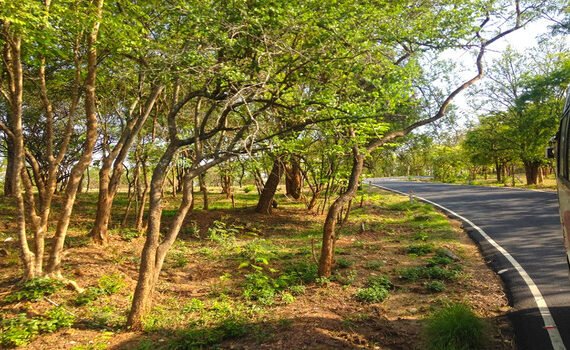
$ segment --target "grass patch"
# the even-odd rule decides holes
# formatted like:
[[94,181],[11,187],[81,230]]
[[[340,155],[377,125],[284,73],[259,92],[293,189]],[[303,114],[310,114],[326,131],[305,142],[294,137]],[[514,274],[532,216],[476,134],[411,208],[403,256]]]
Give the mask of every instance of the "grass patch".
[[473,350],[486,348],[486,338],[485,334],[486,326],[484,322],[474,314],[474,313],[466,304],[452,304],[436,312],[426,320],[425,329],[425,334],[427,349],[434,350]]
[[390,294],[390,289],[392,289],[393,285],[389,279],[385,276],[375,276],[377,277],[372,277],[366,282],[366,287],[358,290],[355,295],[356,299],[361,302],[368,303],[376,303],[381,302],[388,298]]

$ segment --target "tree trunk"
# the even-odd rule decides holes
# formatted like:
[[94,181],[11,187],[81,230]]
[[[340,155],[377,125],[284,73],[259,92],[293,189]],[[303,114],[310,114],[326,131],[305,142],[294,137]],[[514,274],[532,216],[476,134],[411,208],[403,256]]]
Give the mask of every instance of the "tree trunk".
[[286,166],[286,179],[285,177],[286,185],[286,194],[297,200],[301,198],[303,183],[303,178],[298,158],[292,157],[290,161],[290,166]]
[[106,244],[108,240],[108,228],[111,216],[111,211],[114,198],[118,190],[124,169],[123,163],[127,156],[130,148],[145,122],[148,118],[163,88],[160,86],[155,86],[147,99],[143,112],[136,117],[131,119],[123,130],[120,139],[110,153],[104,157],[99,174],[99,187],[97,211],[94,225],[89,234],[95,243],[100,244]]
[[16,185],[15,181],[17,177],[15,174],[18,174],[16,167],[14,147],[13,142],[10,138],[6,138],[6,156],[7,164],[5,173],[4,184],[4,196],[9,197],[13,196],[15,192]]
[[142,318],[149,311],[152,304],[152,295],[158,279],[166,254],[176,238],[192,203],[192,188],[191,184],[192,178],[190,174],[185,175],[183,187],[183,196],[182,201],[172,224],[161,243],[160,238],[160,231],[162,211],[162,187],[165,181],[167,167],[176,151],[176,146],[170,145],[154,171],[151,183],[150,205],[149,212],[149,222],[147,232],[147,237],[142,254],[138,280],[134,295],[131,309],[128,317],[127,326],[133,330],[142,330]]
[[275,157],[274,162],[272,169],[264,186],[261,194],[255,212],[263,214],[270,214],[272,209],[273,203],[273,199],[280,181],[283,171],[283,165],[280,157]]
[[537,185],[539,166],[540,168],[540,163],[535,161],[525,161],[524,164],[525,168],[525,172],[527,185]]
[[21,38],[11,32],[10,23],[6,22],[3,27],[4,31],[4,37],[11,39],[4,44],[3,57],[5,65],[10,74],[7,74],[8,80],[9,107],[8,114],[8,126],[12,135],[7,135],[12,140],[12,156],[9,177],[5,179],[9,186],[16,203],[17,209],[17,235],[20,248],[20,255],[24,270],[23,280],[28,280],[37,276],[34,261],[35,256],[28,244],[26,233],[26,212],[22,187],[22,180],[21,176],[24,172],[25,160],[24,138],[22,121],[23,107],[23,74],[21,56]]
[[199,186],[203,196],[203,210],[208,210],[209,206],[208,195],[208,190],[206,184],[206,173],[202,173],[204,174],[199,175]]
[[232,179],[231,175],[225,174],[221,176],[221,181],[222,193],[226,195],[226,199],[228,199],[232,197]]
[[356,194],[358,187],[359,179],[363,169],[364,161],[364,156],[359,151],[357,147],[353,147],[353,155],[354,157],[353,164],[347,188],[333,203],[328,211],[323,230],[323,237],[321,253],[318,272],[320,277],[330,277],[332,271],[332,267],[334,259],[335,231],[338,214],[345,204],[352,200]]
[[110,173],[112,165],[108,158],[102,162],[102,166],[99,172],[99,189],[96,216],[93,227],[90,233],[90,236],[96,244],[106,244],[108,240],[108,225],[111,213],[111,207],[114,195],[111,191],[110,186]]
[[50,254],[47,269],[48,274],[53,277],[62,279],[61,270],[61,262],[63,249],[66,235],[75,201],[80,179],[90,163],[92,158],[92,154],[98,137],[96,97],[96,87],[97,53],[96,45],[102,14],[103,4],[103,0],[96,0],[94,5],[96,9],[96,17],[88,37],[87,72],[85,84],[85,109],[87,124],[86,138],[83,146],[83,150],[80,158],[77,163],[73,166],[66,188],[64,204],[56,227],[55,238]]

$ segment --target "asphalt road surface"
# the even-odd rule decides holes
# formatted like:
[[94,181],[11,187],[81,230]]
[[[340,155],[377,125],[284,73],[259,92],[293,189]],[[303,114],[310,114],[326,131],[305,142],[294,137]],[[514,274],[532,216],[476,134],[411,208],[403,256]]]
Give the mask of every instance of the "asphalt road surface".
[[534,350],[570,348],[570,283],[558,212],[558,203],[556,193],[512,189],[401,181],[392,179],[367,179],[369,183],[408,194],[411,190],[416,195],[444,207],[470,222],[465,225],[471,236],[481,247],[485,258],[496,272],[500,274],[506,285],[511,303],[514,309],[510,316],[514,326],[518,349],[530,349]]

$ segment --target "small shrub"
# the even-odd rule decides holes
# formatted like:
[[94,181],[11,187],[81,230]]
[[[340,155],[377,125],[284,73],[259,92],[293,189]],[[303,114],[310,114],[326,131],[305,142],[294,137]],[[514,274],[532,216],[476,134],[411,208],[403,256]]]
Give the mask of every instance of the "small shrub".
[[45,318],[41,324],[40,328],[41,332],[45,332],[50,333],[55,331],[61,328],[67,328],[72,326],[75,321],[75,316],[67,311],[61,307],[55,307],[46,313]]
[[273,244],[263,239],[254,239],[243,246],[243,249],[239,255],[247,260],[242,262],[239,267],[241,268],[250,266],[256,268],[260,268],[260,265],[268,265],[270,261],[276,255],[272,252],[277,248]]
[[366,287],[358,290],[355,296],[357,300],[362,302],[369,303],[375,303],[384,301],[390,294],[389,290],[394,287],[391,282],[387,277],[383,276],[375,276],[377,277],[372,277],[366,282]]
[[115,293],[119,291],[124,288],[126,284],[122,275],[118,273],[113,273],[115,274],[104,275],[99,279],[98,284],[101,289],[105,294],[110,295]]
[[182,308],[182,312],[185,313],[201,311],[204,309],[204,302],[199,299],[193,298]]
[[244,193],[249,193],[256,189],[255,188],[253,185],[245,185],[243,189]]
[[445,289],[445,283],[441,281],[435,280],[434,281],[430,281],[425,283],[425,286],[428,291],[436,293],[443,292]]
[[141,236],[142,232],[138,230],[132,229],[121,229],[120,233],[119,234],[122,240],[127,241],[125,242],[130,242],[135,239]]
[[302,285],[293,285],[288,288],[290,292],[293,296],[297,296],[305,294],[306,290],[306,287]]
[[44,296],[48,296],[54,293],[58,290],[63,287],[63,283],[57,280],[46,278],[37,278],[28,281],[24,283],[20,289],[12,293],[5,298],[5,302],[13,302],[25,300],[30,301],[36,301],[44,297]]
[[334,280],[338,282],[343,285],[351,285],[355,280],[358,274],[356,270],[350,270],[344,273],[339,272],[334,275]]
[[236,241],[235,237],[239,232],[239,227],[228,225],[221,221],[216,220],[208,230],[208,238],[212,241],[217,243],[225,249],[230,249],[234,247]]
[[89,304],[94,301],[100,296],[104,293],[102,289],[97,287],[89,287],[83,292],[77,295],[77,296],[74,301],[74,302],[77,306],[81,306]]
[[67,312],[66,310],[60,307],[55,307],[42,316],[34,318],[28,318],[26,314],[22,313],[13,318],[0,321],[0,345],[3,347],[12,347],[23,346],[30,342],[34,337],[41,333],[51,333],[63,327],[69,327],[74,323],[75,317]]
[[302,261],[290,265],[285,268],[285,273],[293,277],[296,281],[307,284],[312,283],[316,281],[318,277],[318,269],[316,264],[310,262]]
[[432,245],[428,244],[413,244],[415,245],[410,245],[407,249],[407,254],[411,254],[415,255],[420,256],[426,255],[433,252],[434,248]]
[[403,269],[400,274],[401,274],[401,278],[411,281],[416,281],[422,279],[447,280],[453,280],[458,277],[460,272],[457,268],[453,269],[449,269],[443,268],[439,266],[423,266],[419,267],[414,267]]
[[449,265],[453,263],[453,261],[450,257],[438,255],[437,255],[433,257],[432,257],[427,260],[428,264],[432,266],[438,265],[441,266],[445,266]]
[[256,273],[246,275],[246,280],[244,286],[243,294],[246,299],[251,300],[256,300],[265,305],[269,305],[273,304],[276,292],[277,287],[275,283],[272,278],[259,271],[255,272]]
[[427,233],[423,232],[419,232],[414,235],[413,239],[417,241],[427,241],[429,239],[429,235]]
[[378,270],[382,267],[384,266],[384,262],[380,260],[373,260],[366,262],[365,267],[367,269],[374,270]]
[[290,304],[294,302],[295,300],[295,298],[291,293],[287,292],[283,291],[285,292],[281,292],[281,301],[286,304]]
[[187,256],[186,252],[176,251],[178,252],[174,252],[167,257],[168,261],[168,265],[173,268],[182,268],[186,266],[190,261]]
[[340,258],[336,259],[336,266],[340,268],[348,268],[352,266],[353,264],[353,262],[347,259],[343,258]]
[[425,326],[425,336],[428,349],[435,350],[468,350],[481,349],[485,348],[485,324],[481,319],[477,317],[469,307],[463,304],[453,304],[436,312],[427,319]]
[[389,291],[383,288],[374,288],[368,287],[366,288],[362,288],[358,290],[355,296],[357,300],[362,302],[369,303],[376,303],[384,301],[389,295]]

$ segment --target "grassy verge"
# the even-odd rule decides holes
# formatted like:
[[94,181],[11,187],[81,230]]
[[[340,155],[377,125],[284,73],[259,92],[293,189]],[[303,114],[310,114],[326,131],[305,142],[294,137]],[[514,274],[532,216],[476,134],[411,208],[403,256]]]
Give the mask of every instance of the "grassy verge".
[[[512,343],[508,324],[503,317],[508,308],[499,280],[486,268],[475,247],[456,224],[426,204],[409,202],[407,198],[370,188],[360,194],[348,222],[340,228],[336,249],[336,265],[331,279],[318,278],[313,252],[318,254],[323,218],[306,212],[302,204],[278,196],[279,206],[271,216],[254,214],[251,209],[256,203],[257,195],[237,191],[233,209],[231,201],[212,192],[211,210],[202,211],[198,195],[195,210],[190,214],[179,239],[167,257],[157,290],[153,309],[145,321],[145,332],[137,333],[125,331],[124,325],[137,275],[140,251],[144,242],[144,235],[130,229],[113,228],[111,243],[105,248],[92,246],[85,236],[88,231],[94,194],[82,195],[73,223],[64,268],[65,274],[86,288],[86,292],[79,295],[49,283],[38,283],[29,289],[12,287],[20,269],[14,245],[6,245],[9,254],[0,264],[5,273],[0,279],[2,334],[27,332],[22,341],[32,347],[87,349],[124,348],[131,349],[256,348],[263,346],[270,348],[415,348],[427,346],[424,328],[430,324],[430,316],[452,304],[468,305],[487,326],[490,344],[495,348],[509,349]],[[120,223],[126,202],[120,197],[116,206],[114,221]],[[0,225],[10,230],[10,211],[0,212]],[[173,211],[179,199],[170,198],[165,207],[165,214]],[[3,346],[14,346],[15,341],[2,339]],[[65,311],[53,314],[54,302]],[[54,320],[56,327],[39,326]],[[364,205],[359,207],[361,197]]]

